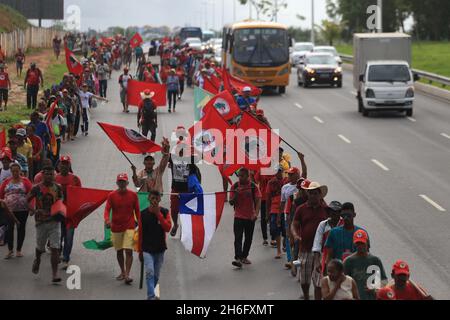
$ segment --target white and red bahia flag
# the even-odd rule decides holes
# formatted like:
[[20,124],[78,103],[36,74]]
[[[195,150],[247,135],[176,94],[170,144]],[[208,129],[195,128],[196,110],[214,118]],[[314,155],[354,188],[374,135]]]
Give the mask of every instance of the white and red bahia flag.
[[182,229],[181,240],[186,250],[201,258],[205,258],[208,247],[220,222],[226,197],[226,192],[211,194],[181,194],[179,207],[181,227]]

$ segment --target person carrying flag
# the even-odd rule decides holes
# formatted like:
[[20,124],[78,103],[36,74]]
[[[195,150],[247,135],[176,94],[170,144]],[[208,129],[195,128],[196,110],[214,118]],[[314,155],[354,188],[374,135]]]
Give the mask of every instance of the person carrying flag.
[[152,99],[156,94],[148,89],[141,93],[142,100],[138,107],[138,111],[137,118],[138,122],[137,126],[142,128],[142,135],[147,138],[149,131],[151,134],[151,141],[155,142],[156,138],[156,130],[158,126],[156,106]]
[[160,207],[161,195],[158,191],[152,190],[148,196],[150,206],[141,213],[139,221],[139,246],[138,244],[139,260],[144,263],[147,288],[147,300],[159,300],[155,293],[155,289],[159,281],[160,271],[161,271],[164,259],[164,254],[167,249],[166,238],[166,233],[170,231],[171,227],[171,217],[168,209]]
[[250,96],[252,89],[248,86],[243,88],[242,92],[243,94],[237,98],[236,102],[241,110],[242,111],[246,112],[250,112],[252,108],[254,108],[257,102],[254,98]]
[[167,138],[164,138],[162,142],[162,152],[163,156],[158,167],[155,168],[155,160],[153,156],[147,156],[144,160],[144,166],[146,167],[137,174],[136,171],[136,167],[132,166],[133,176],[132,175],[133,182],[136,188],[139,188],[139,192],[149,192],[153,190],[156,190],[162,193],[163,191],[163,183],[162,179],[168,164],[170,156],[170,144]]
[[52,283],[58,283],[62,281],[58,274],[58,265],[60,261],[60,242],[61,234],[60,219],[61,215],[54,213],[52,209],[53,205],[58,201],[63,199],[63,195],[62,188],[59,184],[55,183],[55,172],[54,168],[50,166],[43,167],[43,181],[32,188],[28,196],[28,202],[36,198],[36,209],[30,211],[30,216],[35,216],[36,226],[36,254],[31,271],[38,275],[41,261],[41,256],[45,251],[45,247],[48,240],[51,251],[51,264],[53,276]]
[[[80,187],[82,186],[80,178],[72,173],[71,160],[70,156],[61,156],[59,163],[59,172],[56,176],[56,182],[62,187],[64,198],[64,204],[68,205],[67,204],[67,190],[68,186]],[[68,267],[68,264],[70,260],[70,255],[72,251],[73,242],[75,229],[71,226],[67,226],[64,219],[61,223],[61,246],[63,249],[63,268],[65,271]]]
[[[118,189],[109,194],[104,212],[105,225],[112,230],[111,239],[117,254],[117,260],[122,273],[115,280],[124,281],[129,286],[133,281],[130,275],[133,259],[134,238],[136,222],[140,220],[140,215],[139,200],[137,194],[127,188],[129,184],[127,173],[122,173],[117,176],[116,182]],[[110,220],[110,213],[112,218]]]

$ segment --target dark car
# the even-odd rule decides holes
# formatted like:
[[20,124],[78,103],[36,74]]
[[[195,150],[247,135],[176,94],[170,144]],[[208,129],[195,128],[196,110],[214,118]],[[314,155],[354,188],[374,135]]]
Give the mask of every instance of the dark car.
[[342,87],[342,68],[341,68],[333,55],[329,53],[308,53],[301,62],[297,70],[298,85],[306,88],[315,84],[328,84],[332,86]]

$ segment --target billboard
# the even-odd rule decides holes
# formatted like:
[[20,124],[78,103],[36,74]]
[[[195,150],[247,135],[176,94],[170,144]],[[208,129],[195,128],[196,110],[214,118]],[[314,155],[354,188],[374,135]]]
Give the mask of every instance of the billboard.
[[58,20],[64,20],[64,0],[0,0],[0,4],[8,5],[19,12],[23,15],[28,19]]

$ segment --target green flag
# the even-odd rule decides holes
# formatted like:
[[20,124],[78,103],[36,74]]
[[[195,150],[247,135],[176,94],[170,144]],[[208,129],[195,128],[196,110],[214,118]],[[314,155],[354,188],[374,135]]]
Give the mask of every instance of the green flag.
[[201,111],[206,104],[214,97],[214,95],[196,86],[194,88],[194,109],[195,121],[199,121],[201,118]]
[[104,229],[104,240],[99,242],[95,240],[91,240],[83,242],[83,245],[86,249],[91,250],[103,251],[108,249],[112,247],[113,245],[111,239],[111,229],[105,226]]
[[149,203],[148,197],[149,193],[139,192],[138,195],[139,203],[139,207],[141,212],[148,208],[149,208],[150,204]]

